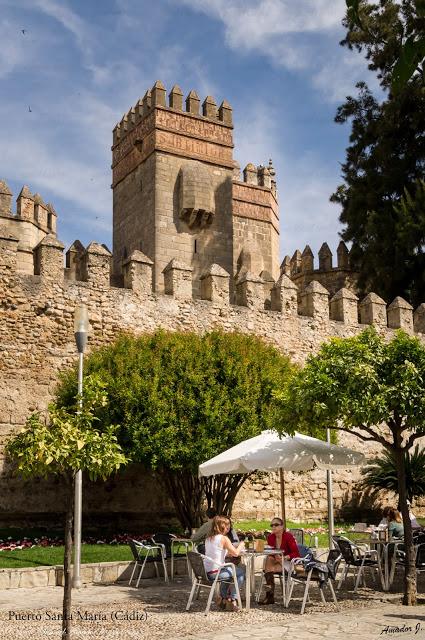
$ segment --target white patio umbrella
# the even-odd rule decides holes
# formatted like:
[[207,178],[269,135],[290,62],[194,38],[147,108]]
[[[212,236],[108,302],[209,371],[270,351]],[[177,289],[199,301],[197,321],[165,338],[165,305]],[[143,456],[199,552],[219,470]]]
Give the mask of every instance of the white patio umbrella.
[[[365,463],[365,456],[361,453],[347,448],[332,444],[298,433],[293,436],[280,436],[275,430],[264,431],[258,436],[246,440],[225,451],[199,466],[199,476],[208,476],[221,474],[246,473],[258,470],[263,471],[271,471],[280,469],[282,509],[283,517],[285,521],[284,485],[283,470],[289,470],[298,472],[310,470],[316,467],[326,470],[359,466]],[[333,530],[333,523],[329,522],[330,531]]]

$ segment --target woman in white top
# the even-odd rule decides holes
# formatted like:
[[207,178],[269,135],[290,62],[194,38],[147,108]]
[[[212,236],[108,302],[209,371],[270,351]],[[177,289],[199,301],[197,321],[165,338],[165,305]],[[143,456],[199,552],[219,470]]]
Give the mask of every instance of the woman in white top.
[[[234,610],[237,610],[235,585],[227,583],[232,581],[232,571],[230,567],[219,568],[225,563],[226,554],[233,557],[239,557],[244,549],[244,543],[240,542],[237,547],[234,547],[229,539],[226,535],[230,529],[230,521],[227,517],[221,516],[216,516],[212,522],[211,535],[205,539],[205,555],[204,564],[209,580],[214,581],[219,571],[220,591],[220,598],[217,603],[219,607],[224,609],[226,605],[226,600],[230,601]],[[242,587],[245,575],[244,567],[236,566],[235,567],[239,588]]]

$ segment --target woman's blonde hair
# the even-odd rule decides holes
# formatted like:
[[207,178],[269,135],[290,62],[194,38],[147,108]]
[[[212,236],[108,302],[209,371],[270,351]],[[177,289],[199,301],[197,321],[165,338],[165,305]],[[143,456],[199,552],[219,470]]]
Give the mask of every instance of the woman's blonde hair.
[[226,528],[230,523],[229,517],[224,516],[215,516],[212,521],[211,532],[210,537],[217,535],[222,534],[226,532]]
[[402,523],[402,519],[401,515],[398,510],[394,509],[395,508],[390,508],[387,513],[387,518],[389,522],[396,521],[394,522]]

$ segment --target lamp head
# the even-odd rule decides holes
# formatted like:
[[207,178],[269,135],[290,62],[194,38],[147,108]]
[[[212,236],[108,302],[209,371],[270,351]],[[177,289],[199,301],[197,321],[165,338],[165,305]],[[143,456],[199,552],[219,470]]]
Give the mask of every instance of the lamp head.
[[74,317],[74,331],[77,347],[79,353],[83,353],[87,343],[87,337],[89,325],[88,312],[87,308],[85,304],[80,304],[75,308]]

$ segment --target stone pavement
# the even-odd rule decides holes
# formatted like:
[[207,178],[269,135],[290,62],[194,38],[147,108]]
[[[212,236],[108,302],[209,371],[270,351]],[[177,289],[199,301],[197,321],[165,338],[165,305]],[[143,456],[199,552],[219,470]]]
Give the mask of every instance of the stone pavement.
[[[169,638],[173,640],[278,640],[292,638],[307,640],[326,638],[333,640],[374,640],[387,637],[425,640],[425,609],[422,605],[415,607],[404,607],[399,604],[399,597],[395,594],[388,595],[367,590],[354,597],[352,593],[340,594],[341,604],[338,612],[332,604],[322,605],[312,592],[312,600],[303,616],[299,615],[299,600],[287,611],[278,606],[253,608],[251,612],[229,613],[212,610],[207,617],[203,615],[204,597],[195,605],[193,612],[184,612],[189,587],[188,581],[181,579],[166,586],[161,581],[149,580],[149,584],[137,590],[126,585],[91,585],[73,593],[73,640],[107,639],[112,640],[153,640],[157,638]],[[48,638],[60,638],[60,622],[56,616],[60,615],[63,590],[59,586],[0,591],[0,640],[44,640]],[[82,621],[81,615],[90,617]]]

